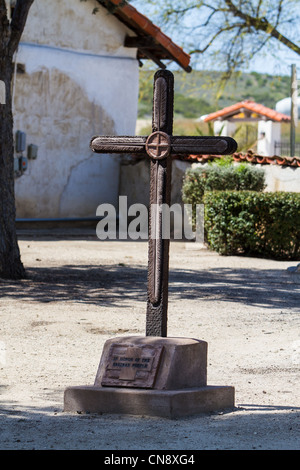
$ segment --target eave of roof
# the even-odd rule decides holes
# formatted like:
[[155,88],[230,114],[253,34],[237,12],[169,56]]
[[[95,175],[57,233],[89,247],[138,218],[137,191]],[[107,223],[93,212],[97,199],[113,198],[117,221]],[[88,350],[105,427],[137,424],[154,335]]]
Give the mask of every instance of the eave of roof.
[[289,122],[291,118],[283,113],[280,113],[263,105],[255,103],[254,101],[249,100],[245,100],[232,105],[231,105],[208,115],[204,118],[204,122],[207,122],[221,119],[225,121],[227,116],[229,118],[242,112],[248,111],[256,114],[270,120],[278,122]]
[[160,60],[170,60],[174,61],[187,72],[191,72],[190,61],[190,55],[184,52],[182,48],[176,44],[145,16],[139,12],[131,5],[124,0],[97,0],[101,5],[106,8],[117,18],[137,35],[135,37],[127,36],[125,43],[125,47],[136,47],[138,51],[137,56],[137,60],[148,59],[153,61],[162,68],[167,67]]

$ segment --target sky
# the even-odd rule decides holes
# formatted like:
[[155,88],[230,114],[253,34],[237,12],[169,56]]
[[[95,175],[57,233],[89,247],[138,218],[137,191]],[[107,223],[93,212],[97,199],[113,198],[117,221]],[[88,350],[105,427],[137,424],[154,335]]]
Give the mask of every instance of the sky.
[[268,56],[268,67],[266,70],[266,59],[264,55],[258,55],[252,63],[250,71],[254,71],[260,73],[270,73],[276,75],[291,75],[291,65],[294,64],[296,65],[298,79],[300,79],[300,57],[295,53],[294,53],[284,46],[277,49],[276,57]]
[[[244,72],[250,72],[254,71],[260,73],[266,73],[276,75],[291,75],[291,65],[294,64],[296,65],[298,79],[300,79],[300,56],[295,53],[285,46],[279,43],[274,42],[276,49],[273,55],[265,51],[255,56],[249,65],[249,67],[242,70]],[[136,9],[150,18],[157,26],[161,27],[162,31],[173,39],[173,41],[182,47],[184,38],[181,41],[180,34],[175,37],[175,33],[168,30],[167,26],[163,26],[158,23],[155,16],[151,14],[151,8],[149,11],[149,5],[143,0],[133,0],[132,3]],[[194,58],[192,55],[192,63],[193,69],[197,69],[198,67],[194,62]],[[185,52],[189,52],[188,48],[184,47]],[[300,8],[300,0],[299,1],[299,10]],[[203,70],[203,66],[201,66]]]

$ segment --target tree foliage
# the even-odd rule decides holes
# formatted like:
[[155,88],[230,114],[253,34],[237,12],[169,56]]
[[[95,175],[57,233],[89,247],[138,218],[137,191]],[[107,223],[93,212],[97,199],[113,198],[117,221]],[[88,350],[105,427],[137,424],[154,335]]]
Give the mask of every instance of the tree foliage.
[[[185,38],[185,47],[190,46],[190,53],[200,55],[208,59],[217,60],[229,72],[236,70],[245,65],[259,52],[266,46],[270,45],[277,51],[276,44],[282,44],[299,56],[300,48],[297,37],[300,12],[299,0],[213,0],[209,1],[203,0],[144,0],[143,3],[150,7],[157,7],[157,19],[162,28],[174,26],[173,32],[176,39],[176,32]],[[140,0],[131,0],[138,6]]]

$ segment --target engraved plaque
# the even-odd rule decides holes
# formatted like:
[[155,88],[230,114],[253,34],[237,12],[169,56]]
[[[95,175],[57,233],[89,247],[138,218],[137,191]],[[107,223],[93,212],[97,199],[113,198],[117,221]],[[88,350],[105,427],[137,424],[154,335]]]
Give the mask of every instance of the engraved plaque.
[[154,384],[162,352],[163,346],[156,346],[121,344],[112,344],[109,353],[105,372],[101,384],[103,386],[141,388],[152,388]]

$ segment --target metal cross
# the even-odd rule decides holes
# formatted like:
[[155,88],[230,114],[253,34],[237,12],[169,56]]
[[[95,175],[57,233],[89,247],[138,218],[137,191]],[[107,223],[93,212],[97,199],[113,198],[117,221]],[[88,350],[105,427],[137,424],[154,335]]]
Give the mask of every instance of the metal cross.
[[[92,138],[90,146],[95,153],[130,153],[141,154],[150,157],[150,200],[148,258],[148,290],[146,324],[146,336],[167,336],[168,281],[169,267],[169,240],[162,237],[162,213],[160,208],[162,204],[170,205],[171,181],[171,167],[172,155],[189,154],[199,154],[227,155],[233,153],[237,147],[235,140],[229,137],[196,137],[172,136],[173,124],[174,74],[166,70],[159,70],[154,77],[152,128],[151,136],[99,136]],[[151,236],[155,225],[155,237]]]

